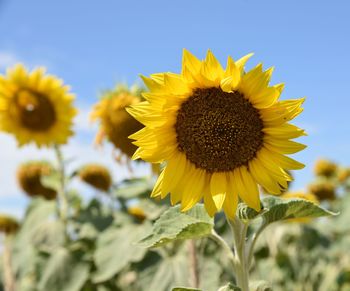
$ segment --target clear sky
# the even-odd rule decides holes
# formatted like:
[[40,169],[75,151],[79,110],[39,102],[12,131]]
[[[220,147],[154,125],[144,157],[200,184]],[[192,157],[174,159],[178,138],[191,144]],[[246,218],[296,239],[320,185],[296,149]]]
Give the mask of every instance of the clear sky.
[[[95,102],[97,94],[101,89],[112,87],[116,81],[139,82],[138,75],[166,71],[180,72],[182,48],[187,48],[201,59],[209,47],[223,64],[229,54],[236,59],[250,52],[255,52],[247,67],[263,62],[265,67],[276,66],[272,83],[286,83],[283,98],[307,97],[304,113],[295,122],[306,129],[310,135],[301,140],[308,145],[308,149],[295,156],[308,166],[297,173],[294,188],[303,188],[312,177],[312,166],[317,157],[327,157],[345,165],[350,165],[350,129],[348,120],[350,111],[349,89],[350,45],[350,1],[298,0],[289,1],[265,0],[216,0],[139,1],[131,0],[126,1],[110,0],[99,1],[85,0],[62,0],[58,1],[36,0],[27,1],[13,0],[0,0],[0,71],[4,72],[5,67],[19,61],[29,66],[44,65],[48,67],[48,71],[63,78],[77,95],[77,105],[82,109],[76,125],[77,135],[65,150],[67,155],[77,155],[77,163],[88,161],[104,161],[114,170],[114,174],[119,178],[127,173],[111,161],[110,148],[106,148],[103,153],[94,150],[91,145],[96,128],[88,126],[87,117],[90,106]],[[14,175],[17,164],[24,159],[31,159],[43,156],[51,158],[49,151],[40,152],[31,147],[17,151],[12,137],[0,133],[0,211],[7,211],[19,216],[27,201],[16,186]]]

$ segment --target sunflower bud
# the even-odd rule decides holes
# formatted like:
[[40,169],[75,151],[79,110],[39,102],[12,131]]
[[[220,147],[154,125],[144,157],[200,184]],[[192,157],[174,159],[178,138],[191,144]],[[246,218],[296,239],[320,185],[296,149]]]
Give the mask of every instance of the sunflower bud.
[[41,181],[42,177],[52,174],[53,170],[52,166],[48,163],[44,161],[37,161],[25,163],[20,166],[17,171],[17,177],[18,183],[22,189],[27,195],[31,197],[36,196],[40,196],[46,199],[51,200],[55,199],[57,194],[56,191],[43,185]]
[[105,167],[101,165],[95,164],[89,164],[82,167],[79,172],[79,176],[81,180],[93,187],[99,190],[107,192],[110,188],[112,183],[112,179],[109,170]]

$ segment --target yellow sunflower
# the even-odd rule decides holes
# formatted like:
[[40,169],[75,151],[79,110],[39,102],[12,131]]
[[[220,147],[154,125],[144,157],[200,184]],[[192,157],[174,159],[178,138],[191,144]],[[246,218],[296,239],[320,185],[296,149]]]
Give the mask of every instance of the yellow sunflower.
[[302,169],[304,165],[286,156],[302,150],[305,146],[290,140],[306,134],[303,130],[286,122],[296,117],[302,110],[303,99],[278,101],[284,85],[268,86],[273,69],[263,70],[261,63],[245,74],[243,67],[252,54],[246,56],[235,62],[229,56],[225,70],[210,51],[202,62],[184,49],[181,74],[167,73],[154,74],[143,79],[150,92],[142,94],[146,101],[130,107],[127,111],[146,126],[131,136],[138,148],[133,157],[140,158],[153,163],[167,163],[156,184],[151,197],[164,197],[171,192],[171,204],[181,202],[181,210],[187,211],[203,198],[208,213],[212,216],[223,208],[228,217],[234,217],[239,198],[258,211],[261,207],[259,195],[258,184],[265,188],[269,193],[278,194],[288,186],[288,182],[292,179],[285,170]]
[[129,89],[124,85],[117,85],[115,89],[111,91],[107,91],[102,97],[100,101],[95,105],[92,113],[91,114],[91,118],[93,121],[98,120],[100,124],[100,128],[96,140],[100,144],[104,137],[108,138],[110,142],[123,153],[131,158],[137,148],[132,143],[128,136],[142,128],[142,124],[130,116],[125,109],[128,106],[139,103],[141,99],[140,94],[142,90],[138,87],[134,86]]
[[19,146],[33,142],[39,147],[44,146],[49,146],[55,144],[65,144],[69,136],[73,134],[71,127],[73,118],[77,112],[73,105],[74,96],[68,92],[69,88],[63,85],[62,81],[51,75],[45,75],[45,68],[38,68],[31,72],[28,72],[23,65],[19,64],[8,70],[6,76],[0,76],[0,130],[14,134],[18,142]]
[[329,177],[328,178],[333,176],[336,175],[338,168],[337,164],[329,160],[324,159],[320,159],[316,161],[314,168],[314,172],[316,176],[327,177]]

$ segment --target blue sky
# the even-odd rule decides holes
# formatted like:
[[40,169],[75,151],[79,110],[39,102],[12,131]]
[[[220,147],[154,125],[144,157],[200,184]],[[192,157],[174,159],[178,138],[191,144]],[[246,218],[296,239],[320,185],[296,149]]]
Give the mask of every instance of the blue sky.
[[[48,67],[49,72],[58,75],[71,85],[82,113],[76,125],[78,134],[66,149],[67,153],[73,155],[80,153],[79,162],[102,160],[118,171],[118,178],[126,174],[113,164],[108,148],[104,153],[93,151],[91,144],[96,128],[90,128],[87,123],[87,114],[99,91],[113,86],[116,81],[139,82],[138,75],[166,71],[180,72],[182,48],[187,48],[200,58],[204,57],[206,50],[210,48],[223,64],[229,54],[236,59],[250,52],[255,52],[247,67],[263,62],[265,67],[276,66],[272,83],[284,82],[286,86],[282,98],[307,97],[304,113],[295,122],[306,129],[310,135],[302,140],[309,148],[296,156],[308,166],[296,174],[295,188],[302,188],[312,177],[312,164],[319,157],[327,157],[345,165],[350,165],[350,129],[348,120],[350,104],[349,98],[350,64],[349,51],[350,1],[297,0],[289,1],[256,0],[194,1],[183,0],[171,1],[127,1],[107,0],[103,1],[65,0],[56,1],[38,0],[25,1],[13,0],[0,0],[0,71],[17,61],[23,62],[29,66],[44,65]],[[1,154],[0,182],[3,188],[0,194],[0,211],[7,210],[19,215],[27,201],[17,188],[13,177],[16,166],[23,158],[52,157],[48,151],[38,152],[32,146],[17,152],[12,137],[0,134]]]

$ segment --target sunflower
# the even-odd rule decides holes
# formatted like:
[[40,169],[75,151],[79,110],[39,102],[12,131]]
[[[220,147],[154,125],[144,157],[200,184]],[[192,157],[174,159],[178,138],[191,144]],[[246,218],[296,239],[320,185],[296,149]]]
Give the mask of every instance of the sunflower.
[[335,200],[336,198],[336,189],[335,184],[330,181],[319,181],[309,185],[308,188],[309,192],[316,196],[320,201],[331,200]]
[[323,177],[332,177],[336,174],[338,167],[334,162],[324,159],[320,159],[315,163],[314,170],[315,175]]
[[350,175],[350,168],[342,168],[344,169],[340,169],[337,175],[338,180],[340,183],[344,183],[349,179]]
[[126,107],[140,102],[142,89],[136,86],[134,86],[129,89],[124,85],[117,85],[115,89],[111,91],[107,91],[102,97],[100,101],[95,105],[92,113],[91,114],[91,118],[93,121],[98,120],[100,124],[100,128],[96,140],[100,144],[104,137],[107,137],[110,142],[124,154],[131,158],[137,147],[133,145],[128,136],[142,128],[142,124],[130,116],[125,109]]
[[10,234],[14,233],[18,230],[19,226],[19,224],[17,221],[17,220],[10,216],[2,214],[0,214],[0,232],[2,232],[6,234]]
[[28,196],[32,197],[36,196],[40,196],[48,200],[52,200],[56,198],[57,194],[55,190],[46,186],[42,184],[41,179],[45,176],[52,174],[54,170],[52,166],[48,162],[44,161],[33,161],[22,164],[18,169],[17,172],[17,179],[18,183],[22,189]]
[[235,62],[229,56],[225,70],[210,51],[202,62],[184,49],[181,74],[167,73],[154,74],[143,79],[150,92],[142,94],[146,101],[130,107],[127,111],[146,126],[131,136],[138,148],[133,157],[156,163],[167,162],[166,166],[160,175],[151,196],[163,198],[171,192],[171,204],[181,201],[181,210],[187,211],[203,198],[208,213],[212,216],[223,208],[228,217],[234,217],[239,198],[258,211],[261,209],[258,184],[265,188],[269,193],[278,194],[288,186],[288,182],[292,179],[285,170],[300,169],[305,166],[286,156],[304,149],[304,145],[290,140],[306,134],[302,129],[287,123],[301,112],[304,99],[278,101],[284,85],[268,86],[273,69],[263,71],[261,63],[249,72],[244,73],[244,65],[251,55],[246,56]]
[[72,104],[74,96],[68,92],[68,87],[63,85],[62,81],[51,75],[45,75],[45,68],[38,68],[31,72],[28,72],[23,65],[19,64],[8,70],[6,76],[0,76],[0,130],[14,134],[18,142],[19,146],[33,142],[39,147],[44,146],[50,146],[54,144],[65,144],[69,136],[73,134],[71,129],[73,117],[78,113]]
[[88,164],[81,168],[79,172],[79,176],[81,180],[93,187],[99,190],[107,192],[110,188],[112,183],[112,178],[108,169],[105,167],[101,165],[95,164]]

